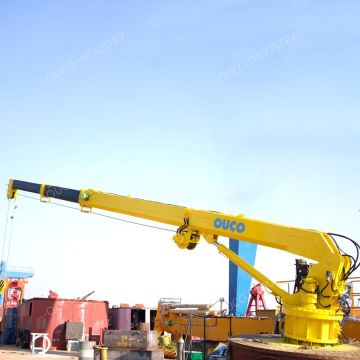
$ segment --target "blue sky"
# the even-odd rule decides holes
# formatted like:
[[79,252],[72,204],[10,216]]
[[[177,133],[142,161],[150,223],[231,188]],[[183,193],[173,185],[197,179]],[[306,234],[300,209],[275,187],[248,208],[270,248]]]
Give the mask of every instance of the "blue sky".
[[[4,194],[9,177],[76,188],[89,187],[199,208],[218,210],[286,224],[344,233],[359,239],[359,211],[360,145],[359,104],[360,62],[358,17],[360,6],[358,1],[245,1],[143,1],[13,2],[0,5],[0,56],[1,190]],[[46,295],[51,286],[64,296],[74,297],[92,290],[93,281],[97,283],[98,297],[106,297],[115,302],[133,301],[155,303],[159,296],[182,296],[191,301],[227,296],[226,262],[205,244],[192,254],[178,251],[168,235],[79,214],[67,209],[50,208],[27,199],[18,199],[9,263],[34,266],[37,274],[29,288],[29,295]],[[149,278],[163,277],[165,284],[129,295],[129,291],[109,291],[102,274],[126,273],[133,262],[145,267]],[[196,272],[208,290],[200,295],[195,285],[180,287],[171,284],[177,268],[186,277]],[[286,271],[273,271],[276,280],[293,277],[292,256],[284,259]],[[268,272],[270,253],[260,250],[257,265]],[[74,273],[81,274],[83,289],[68,279]],[[7,202],[0,202],[0,217],[5,221]],[[64,261],[69,267],[72,260],[77,262],[73,270],[63,268]],[[132,262],[124,255],[137,251]],[[97,269],[90,277],[87,271],[89,267]],[[214,290],[213,282],[221,285]]]

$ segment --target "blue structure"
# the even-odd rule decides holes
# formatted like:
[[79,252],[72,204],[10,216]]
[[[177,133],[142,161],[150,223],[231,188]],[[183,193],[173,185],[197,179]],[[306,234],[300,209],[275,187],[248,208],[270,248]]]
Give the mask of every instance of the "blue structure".
[[[247,308],[252,277],[234,264],[229,261],[229,312],[234,315],[239,316],[245,315]],[[229,239],[229,246],[231,250],[241,257],[251,265],[254,266],[255,262],[257,246],[256,244],[249,243],[233,239]]]
[[[0,266],[0,280],[3,279],[10,278],[14,279],[29,278],[33,277],[34,274],[31,268],[17,267],[11,267],[7,266],[5,261],[1,261]],[[0,307],[3,306],[5,293],[1,295],[0,296]]]
[[5,261],[1,261],[0,266],[0,279],[11,278],[28,278],[33,277],[34,274],[31,268],[23,267],[11,267],[7,266]]
[[16,342],[16,330],[18,314],[18,309],[16,308],[8,308],[10,309],[6,309],[5,318],[5,322],[4,331],[2,335],[2,343],[5,344],[15,344]]

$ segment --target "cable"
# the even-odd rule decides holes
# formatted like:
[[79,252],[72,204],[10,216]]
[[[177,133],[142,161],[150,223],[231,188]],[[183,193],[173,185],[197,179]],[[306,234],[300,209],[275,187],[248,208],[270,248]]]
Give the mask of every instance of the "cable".
[[9,238],[8,245],[7,260],[6,258],[7,265],[9,262],[9,257],[11,245],[13,229],[14,219],[15,211],[17,208],[16,203],[16,199],[15,199],[13,211],[11,218],[10,216],[11,221],[10,228]]
[[[91,214],[104,217],[115,220],[132,224],[141,226],[160,230],[174,233],[177,231],[175,230],[169,229],[147,224],[137,222],[129,220],[122,219],[117,217],[100,213],[96,212],[91,212]],[[79,208],[72,206],[62,204],[54,202],[49,202],[49,204],[67,208],[79,211]],[[21,194],[18,195],[20,196],[34,200],[39,201],[39,199],[34,197]]]
[[[330,237],[331,236],[339,250],[344,256],[349,257],[352,262],[352,263],[349,270],[343,275],[343,280],[347,280],[350,275],[360,266],[359,259],[360,246],[353,240],[345,236],[338,234],[333,233],[329,233]],[[334,238],[334,236],[340,237],[345,239],[349,241],[355,246],[356,252],[356,259],[352,256],[348,254],[345,253],[339,246]]]
[[318,302],[319,303],[321,307],[326,308],[332,307],[331,306],[331,304],[326,305],[326,306],[322,304],[321,303],[319,299]]
[[[69,208],[75,210],[79,210],[77,207],[66,205],[54,202],[50,202],[51,205],[54,205],[62,207]],[[19,196],[30,199],[34,200],[39,201],[39,199],[35,197],[30,196],[22,194],[18,194],[18,196]]]
[[1,261],[5,260],[4,259],[4,256],[6,241],[7,230],[9,217],[10,209],[10,200],[8,200],[8,203],[7,212],[5,224],[4,237],[3,243],[2,254]]
[[324,286],[320,292],[320,295],[325,298],[330,298],[330,296],[324,295],[323,292],[329,285],[330,282],[327,280],[327,282],[325,286]]
[[331,280],[331,290],[334,292],[339,290],[335,290],[333,287],[334,281],[332,277]]
[[318,287],[314,292],[310,291],[309,291],[305,289],[300,285],[300,289],[307,293],[314,294],[318,294]]
[[[352,262],[352,263],[349,270],[343,275],[343,280],[347,280],[351,274],[359,268],[360,264],[359,257],[360,259],[360,245],[352,239],[346,236],[340,234],[332,233],[328,233],[331,237],[335,243],[337,247],[342,254],[344,256],[349,257]],[[354,246],[356,250],[356,256],[354,259],[354,257],[350,255],[345,253],[339,246],[337,242],[334,237],[339,237],[347,240],[351,242]]]
[[346,316],[350,316],[349,315],[351,311],[351,309],[349,304],[346,300],[345,305],[346,303],[346,310],[347,311],[343,310]]
[[133,221],[127,220],[112,216],[95,212],[92,212],[93,214],[104,217],[120,221],[132,224],[150,228],[171,232],[175,233],[176,231],[174,230],[160,227],[146,224]]

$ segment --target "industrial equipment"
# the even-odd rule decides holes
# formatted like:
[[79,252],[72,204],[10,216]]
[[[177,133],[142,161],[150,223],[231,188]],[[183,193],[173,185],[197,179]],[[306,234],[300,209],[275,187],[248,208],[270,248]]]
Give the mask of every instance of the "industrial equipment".
[[6,284],[5,280],[0,280],[0,295],[4,293],[6,288]]
[[20,304],[18,308],[17,335],[17,343],[21,348],[29,347],[31,339],[31,333],[47,333],[51,343],[51,350],[67,350],[67,340],[82,340],[83,335],[87,336],[91,341],[100,341],[103,337],[103,333],[108,327],[108,302],[104,301],[67,299],[57,298],[32,298]]
[[262,310],[266,310],[267,309],[264,295],[264,290],[261,284],[259,283],[258,283],[251,288],[250,293],[250,297],[246,313],[247,318],[248,317],[253,313],[257,314],[255,313],[262,308]]
[[5,261],[1,261],[0,264],[0,343],[10,344],[15,343],[16,337],[17,306],[24,300],[25,287],[28,282],[28,279],[33,276],[33,271],[29,268],[8,266]]
[[83,296],[76,298],[76,300],[85,300],[89,298],[89,297],[95,293],[95,291],[91,291],[91,292]]
[[182,336],[189,337],[189,334],[194,337],[201,339],[205,342],[211,344],[222,342],[227,342],[230,336],[243,334],[268,333],[272,333],[274,329],[275,310],[272,317],[237,317],[228,315],[223,311],[212,310],[212,304],[182,304],[180,299],[174,298],[164,298],[159,301],[156,317],[155,326],[160,336],[164,332],[171,333],[172,337],[176,340]]
[[20,303],[24,297],[24,290],[29,278],[33,277],[33,273],[32,269],[28,268],[20,267],[8,266],[5,261],[1,261],[0,264],[0,322],[4,312],[8,308],[12,308],[17,307],[18,303]]
[[[80,204],[80,210],[89,212],[94,208],[120,213],[176,226],[178,229],[173,239],[180,249],[194,249],[202,236],[208,243],[216,247],[218,251],[270,290],[282,304],[282,308],[286,318],[284,332],[284,337],[292,341],[323,344],[337,344],[341,329],[340,323],[349,310],[348,295],[345,288],[346,280],[359,267],[359,245],[352,240],[341,235],[275,224],[248,218],[242,215],[235,216],[213,211],[200,210],[113,194],[91,189],[76,190],[55,186],[15,180],[10,180],[8,188],[8,199],[15,198],[18,190],[40,194],[40,200],[48,201],[52,198]],[[218,241],[220,236],[241,240],[285,251],[315,261],[315,263],[300,262],[298,267],[295,291],[292,295],[281,288],[271,280]],[[342,252],[335,240],[339,236],[353,242],[357,252],[355,257]]]

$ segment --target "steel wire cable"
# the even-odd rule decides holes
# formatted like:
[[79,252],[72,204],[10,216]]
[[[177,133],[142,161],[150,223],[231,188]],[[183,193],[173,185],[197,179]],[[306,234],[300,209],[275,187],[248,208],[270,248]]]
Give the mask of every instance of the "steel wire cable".
[[4,259],[4,255],[6,242],[6,238],[7,232],[8,224],[10,209],[10,200],[8,200],[7,214],[6,217],[4,233],[4,238],[3,243],[2,254],[1,261],[5,260]]
[[[92,211],[89,213],[99,216],[131,224],[155,229],[170,232],[176,233],[176,230],[169,229],[157,226],[142,223],[134,221],[128,220],[113,216]],[[67,208],[79,211],[79,208],[72,206],[62,204],[55,202],[49,202],[49,204]],[[20,196],[34,200],[39,201],[39,199],[34,197],[22,194],[18,194]]]
[[15,199],[13,211],[11,218],[10,216],[11,221],[9,235],[8,248],[7,257],[6,261],[8,265],[9,262],[9,258],[11,245],[12,240],[13,228],[14,221],[15,211],[17,208],[16,203],[16,199]]

